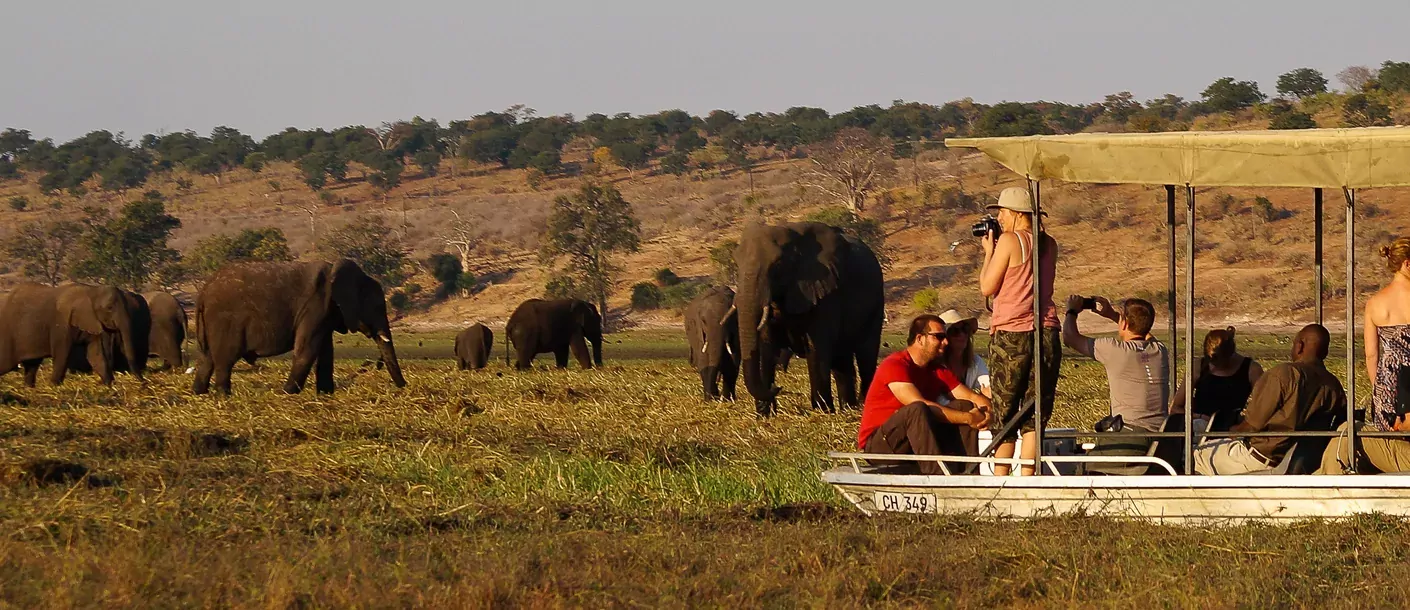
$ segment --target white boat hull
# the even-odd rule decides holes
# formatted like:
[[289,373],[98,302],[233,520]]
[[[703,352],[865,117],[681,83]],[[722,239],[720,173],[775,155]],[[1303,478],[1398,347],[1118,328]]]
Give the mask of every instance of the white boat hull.
[[1070,476],[1006,477],[951,475],[905,475],[858,472],[846,466],[825,471],[822,478],[864,513],[899,512],[926,512],[994,518],[1024,518],[1076,514],[1145,519],[1171,523],[1260,520],[1286,521],[1314,518],[1342,518],[1367,512],[1410,517],[1410,475],[1344,476],[1287,475],[1197,476]]

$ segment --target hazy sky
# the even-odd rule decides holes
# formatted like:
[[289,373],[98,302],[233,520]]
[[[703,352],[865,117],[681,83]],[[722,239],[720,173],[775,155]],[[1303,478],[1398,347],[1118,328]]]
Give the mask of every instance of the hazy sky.
[[283,128],[372,124],[420,115],[445,121],[523,103],[544,114],[643,113],[676,107],[700,114],[715,108],[773,112],[797,105],[821,106],[831,111],[901,98],[936,103],[966,97],[989,103],[1006,100],[1090,101],[1127,89],[1143,100],[1171,92],[1194,100],[1206,84],[1222,76],[1256,80],[1271,94],[1278,74],[1302,66],[1318,67],[1337,86],[1333,75],[1344,66],[1410,59],[1404,28],[1410,21],[1410,2],[1221,1],[1217,2],[868,1],[839,3],[714,0],[703,2],[585,0],[573,2],[179,0],[73,1],[9,2],[0,31],[0,126],[28,127],[36,136],[68,139],[94,129],[122,130],[134,138],[148,132],[192,129],[204,133],[222,123],[260,137]]

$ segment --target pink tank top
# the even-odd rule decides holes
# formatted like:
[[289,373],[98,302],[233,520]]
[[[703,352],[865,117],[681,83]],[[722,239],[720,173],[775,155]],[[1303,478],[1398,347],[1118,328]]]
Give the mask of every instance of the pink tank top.
[[[1022,263],[1006,269],[1002,285],[992,302],[991,333],[998,331],[1015,332],[1028,332],[1034,330],[1033,294],[1033,271],[1031,255],[1033,244],[1032,234],[1028,231],[1019,231],[1014,233],[1020,242]],[[1040,254],[1042,283],[1041,296],[1043,304],[1043,326],[1047,328],[1061,328],[1053,300],[1056,254],[1054,248]]]

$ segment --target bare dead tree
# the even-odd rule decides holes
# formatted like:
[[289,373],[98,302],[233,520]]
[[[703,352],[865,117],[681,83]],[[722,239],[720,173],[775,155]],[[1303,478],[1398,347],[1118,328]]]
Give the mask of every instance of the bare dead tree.
[[862,212],[868,195],[876,190],[895,174],[895,163],[892,157],[893,146],[889,139],[876,137],[861,128],[846,128],[841,130],[830,140],[812,148],[810,152],[811,167],[798,179],[800,185],[817,190],[839,201],[855,214]]
[[299,204],[300,209],[306,213],[309,217],[309,223],[312,243],[315,249],[318,243],[317,221],[319,210],[319,205],[315,200]]
[[1336,74],[1336,78],[1345,86],[1348,93],[1354,93],[1362,91],[1367,83],[1377,77],[1377,71],[1362,65],[1354,65],[1343,69]]
[[454,249],[460,260],[462,270],[468,271],[470,267],[470,258],[472,253],[477,247],[482,237],[481,233],[472,222],[465,219],[455,210],[450,210],[455,219],[446,230],[442,239],[445,245]]
[[378,128],[367,128],[367,132],[374,137],[379,146],[380,150],[385,151],[395,148],[401,141],[406,130],[402,129],[403,122],[393,123],[383,122]]

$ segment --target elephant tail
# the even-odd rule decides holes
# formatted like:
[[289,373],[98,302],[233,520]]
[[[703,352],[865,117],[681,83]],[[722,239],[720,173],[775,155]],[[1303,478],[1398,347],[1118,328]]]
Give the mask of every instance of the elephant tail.
[[507,367],[511,361],[510,354],[510,334],[509,330],[510,326],[506,323],[504,334],[504,343],[505,347],[504,354],[505,354],[504,359]]
[[204,319],[204,304],[198,300],[195,309],[195,340],[198,352],[203,355],[207,354],[207,346],[206,327]]

